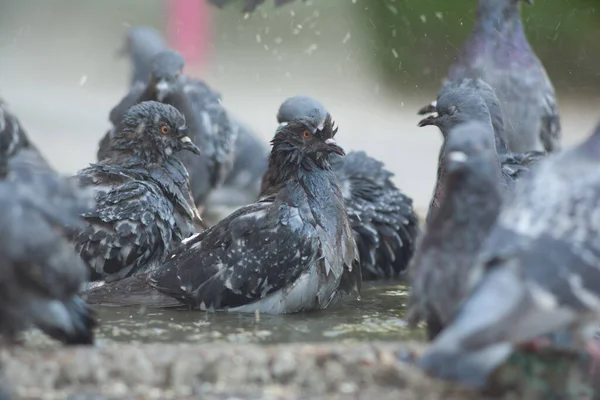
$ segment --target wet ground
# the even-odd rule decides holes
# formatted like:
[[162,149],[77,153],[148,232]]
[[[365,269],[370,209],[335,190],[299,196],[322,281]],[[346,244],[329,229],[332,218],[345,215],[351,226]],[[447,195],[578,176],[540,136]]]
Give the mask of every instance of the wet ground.
[[345,297],[325,311],[285,315],[222,313],[207,313],[198,311],[176,310],[156,310],[132,308],[98,308],[100,323],[98,338],[108,342],[150,342],[231,343],[250,343],[273,344],[285,343],[369,340],[389,340],[420,339],[423,334],[421,330],[409,329],[402,319],[407,300],[407,292],[404,284],[384,283],[367,283],[363,289],[361,299],[357,300],[351,297]]

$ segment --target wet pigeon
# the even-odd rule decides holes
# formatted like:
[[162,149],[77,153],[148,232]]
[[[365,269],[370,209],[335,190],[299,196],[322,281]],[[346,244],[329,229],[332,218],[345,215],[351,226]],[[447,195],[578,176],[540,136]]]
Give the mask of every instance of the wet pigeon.
[[181,159],[189,173],[194,201],[199,206],[203,205],[211,191],[222,184],[232,167],[237,131],[232,125],[229,118],[220,101],[220,96],[201,81],[184,76],[182,72],[185,61],[179,53],[171,50],[166,50],[159,53],[154,57],[151,75],[147,83],[134,85],[126,96],[109,114],[113,127],[101,141],[97,160],[103,160],[107,155],[107,149],[123,116],[130,107],[143,101],[159,101],[176,107],[186,118],[190,137],[195,144],[202,149],[202,155],[182,154]]
[[132,66],[131,86],[133,87],[136,83],[140,82],[144,84],[149,80],[151,70],[152,60],[159,52],[169,49],[161,33],[155,29],[147,26],[134,26],[129,29],[126,35],[123,48],[119,50],[119,54],[123,56],[126,55],[130,58]]
[[[472,121],[480,122],[490,127],[484,132],[494,136],[496,149],[502,168],[501,183],[504,191],[509,191],[514,187],[514,183],[529,171],[530,167],[544,157],[547,153],[534,151],[522,153],[512,153],[506,148],[501,110],[498,106],[498,101],[489,85],[480,80],[465,79],[465,80],[448,82],[441,88],[435,106],[436,114],[428,116],[419,122],[420,127],[434,125],[439,127],[445,139],[448,131],[457,125]],[[439,162],[438,167],[436,188],[429,209],[427,220],[438,210],[444,191],[444,175],[443,164]],[[445,143],[441,146],[440,157],[444,151]]]
[[35,164],[37,168],[49,170],[52,169],[48,163],[36,147],[32,144],[17,117],[10,112],[5,102],[0,99],[0,152],[8,157],[9,163],[24,161],[28,163]]
[[[560,119],[554,89],[542,64],[532,50],[526,38],[520,15],[520,0],[480,0],[474,30],[460,52],[455,63],[450,67],[448,79],[453,81],[465,78],[482,78],[495,90],[504,111],[508,147],[513,152],[521,153],[532,150],[553,152],[560,149],[561,131]],[[532,4],[533,0],[522,0]]]
[[426,321],[429,339],[433,339],[451,320],[461,302],[468,293],[468,278],[481,246],[497,218],[502,200],[502,193],[500,185],[501,168],[495,148],[493,136],[488,125],[477,122],[467,122],[449,130],[444,150],[440,161],[445,172],[445,180],[444,191],[438,212],[428,221],[426,230],[420,241],[410,267],[411,283],[410,309],[407,319],[412,326],[422,320]]
[[77,178],[83,186],[92,187],[96,190],[97,209],[83,215],[89,226],[76,238],[76,248],[92,270],[92,279],[111,281],[152,269],[163,262],[173,247],[195,232],[194,224],[199,218],[191,196],[188,172],[175,154],[184,149],[199,155],[199,150],[186,135],[187,129],[185,119],[174,107],[156,102],[144,102],[130,108],[111,141],[107,159],[78,172]]
[[[369,156],[363,151],[349,153],[346,157],[331,156],[331,166],[341,186],[345,204],[360,254],[363,279],[368,280],[397,278],[406,268],[413,254],[418,232],[418,218],[413,209],[411,199],[399,191],[392,181],[393,173],[385,169],[383,163]],[[322,121],[327,115],[327,111],[321,103],[314,99],[304,96],[295,96],[284,101],[280,107],[277,117],[281,125],[297,117],[307,115],[316,111]]]
[[85,227],[79,214],[91,211],[94,205],[93,196],[79,189],[70,181],[45,168],[39,169],[35,163],[18,162],[9,164],[6,148],[1,148],[0,153],[0,269],[0,335],[11,342],[15,342],[19,333],[31,327],[36,327],[52,337],[66,344],[93,344],[93,329],[96,325],[93,312],[77,294],[81,286],[87,279],[87,268],[75,252],[68,238],[76,230]]
[[588,343],[588,349],[594,357],[600,356],[598,344],[588,337],[596,331],[588,324],[597,324],[600,313],[600,258],[598,216],[600,207],[600,124],[593,135],[581,145],[540,162],[534,171],[519,182],[510,200],[504,205],[496,223],[483,245],[471,281],[476,283],[473,292],[451,324],[441,333],[421,361],[421,367],[437,377],[455,380],[476,387],[484,386],[490,373],[506,359],[515,346],[549,333],[569,329],[575,334],[581,344]]
[[285,126],[279,128],[272,141],[273,145],[264,190],[257,201],[238,210],[211,228],[189,239],[171,255],[163,267],[151,274],[149,281],[157,289],[174,297],[190,307],[205,310],[226,310],[244,312],[287,313],[326,308],[341,290],[348,292],[360,289],[361,279],[356,246],[345,210],[340,188],[329,164],[329,153],[345,154],[333,139],[336,132],[330,115],[321,125],[320,120],[309,116],[295,119]]
[[[248,13],[252,12],[260,5],[266,1],[264,0],[243,0],[243,12]],[[221,8],[231,3],[236,2],[233,0],[206,0],[210,3],[220,8]],[[295,0],[274,0],[274,5],[277,7],[281,6],[285,4],[293,2]]]

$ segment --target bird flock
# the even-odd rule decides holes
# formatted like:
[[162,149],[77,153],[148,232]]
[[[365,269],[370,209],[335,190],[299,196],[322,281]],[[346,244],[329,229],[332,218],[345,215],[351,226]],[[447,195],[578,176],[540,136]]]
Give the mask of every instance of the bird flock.
[[[251,130],[222,107],[221,96],[201,80],[183,74],[185,61],[152,27],[131,27],[122,51],[133,63],[129,91],[108,115],[111,126],[100,141],[96,161],[69,178],[56,173],[28,137],[26,131],[4,102],[0,104],[0,336],[16,344],[20,333],[34,326],[67,345],[92,344],[97,324],[93,306],[132,305],[211,311],[285,313],[325,309],[342,295],[360,295],[362,280],[407,279],[411,285],[407,320],[412,327],[424,322],[431,345],[418,364],[431,375],[482,389],[491,374],[516,349],[564,331],[574,335],[573,345],[600,359],[600,343],[593,338],[600,318],[600,183],[600,124],[588,139],[574,148],[561,150],[561,124],[552,83],[526,39],[520,15],[521,0],[480,0],[474,30],[455,59],[435,101],[418,111],[423,117],[418,126],[437,126],[444,137],[438,159],[437,180],[425,223],[421,229],[410,198],[396,187],[385,165],[362,151],[346,153],[337,142],[338,129],[324,104],[308,96],[286,98],[275,115],[279,125],[268,149]],[[211,227],[202,216],[223,204],[237,209]],[[262,2],[247,1],[246,12]],[[210,0],[222,6],[227,1]]]

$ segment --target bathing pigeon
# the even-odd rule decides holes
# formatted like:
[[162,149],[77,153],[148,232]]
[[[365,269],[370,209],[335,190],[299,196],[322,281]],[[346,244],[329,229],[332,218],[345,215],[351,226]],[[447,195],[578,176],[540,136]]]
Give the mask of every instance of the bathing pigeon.
[[297,118],[279,128],[272,141],[272,148],[263,191],[256,202],[241,208],[211,228],[185,241],[184,245],[175,250],[164,265],[150,275],[149,281],[155,288],[176,298],[191,308],[206,310],[226,310],[243,312],[288,313],[326,308],[341,290],[347,292],[360,289],[361,277],[357,251],[337,180],[329,165],[329,153],[335,153],[344,156],[344,151],[333,140],[336,132],[330,115],[322,122],[316,115]]
[[18,161],[9,164],[10,149],[2,147],[0,151],[0,247],[0,335],[11,342],[16,342],[18,334],[31,327],[36,327],[55,339],[73,345],[93,343],[93,329],[96,325],[94,313],[77,294],[81,286],[87,279],[87,268],[75,252],[68,238],[76,230],[85,227],[79,214],[89,212],[94,206],[93,196],[78,188],[72,182],[37,164]]
[[184,116],[172,106],[156,102],[143,102],[133,107],[128,111],[111,140],[107,158],[80,171],[76,176],[82,186],[93,188],[96,192],[96,210],[83,214],[88,225],[77,237],[75,241],[77,251],[92,270],[92,280],[113,281],[141,272],[150,270],[165,261],[167,254],[183,239],[196,232],[194,225],[200,219],[192,199],[188,173],[176,154],[184,149],[199,155],[200,151],[186,135],[187,129]]
[[542,64],[531,48],[525,35],[520,13],[520,1],[533,2],[532,0],[480,0],[473,32],[464,45],[455,62],[449,69],[448,79],[452,81],[468,78],[481,78],[495,90],[503,108],[508,147],[512,152],[541,151],[553,152],[560,149],[561,131],[560,118],[553,86]]
[[[511,191],[516,181],[530,170],[533,165],[541,159],[545,157],[546,153],[534,151],[523,153],[512,153],[504,146],[505,140],[502,127],[504,119],[498,114],[502,111],[497,105],[497,100],[492,89],[484,82],[480,80],[476,81],[466,79],[459,81],[449,81],[441,88],[435,106],[436,114],[428,116],[419,122],[420,127],[431,125],[437,126],[445,138],[450,129],[466,122],[476,121],[487,125],[486,133],[494,135],[496,149],[502,168],[501,183],[505,191]],[[439,163],[438,167],[436,188],[429,209],[427,220],[438,210],[444,191],[443,163]],[[440,155],[444,152],[445,143],[441,146]],[[494,115],[489,115],[492,110]]]
[[[243,0],[243,12],[248,13],[253,12],[258,6],[262,4],[266,0]],[[234,2],[234,0],[206,0],[210,3],[220,8],[224,7],[230,3]],[[277,7],[281,6],[285,4],[293,2],[295,0],[274,0],[274,5]]]
[[600,206],[600,130],[599,124],[594,134],[579,146],[547,158],[519,182],[510,200],[504,205],[495,225],[483,245],[471,279],[475,284],[473,291],[454,319],[438,337],[420,362],[421,367],[431,374],[441,378],[455,380],[474,387],[484,387],[489,376],[511,353],[515,346],[534,339],[542,335],[567,329],[574,333],[580,344],[586,343],[593,358],[600,356],[598,342],[589,339],[599,321],[600,309],[600,248],[598,244],[598,212]]
[[[397,278],[406,268],[413,253],[418,233],[418,218],[413,209],[412,200],[398,190],[392,181],[393,174],[385,168],[383,163],[369,156],[363,151],[349,153],[346,157],[331,156],[331,166],[341,186],[345,204],[360,254],[363,279],[368,280]],[[294,118],[316,112],[323,121],[327,115],[327,111],[321,103],[314,99],[304,96],[295,96],[284,101],[280,107],[277,117],[279,123],[283,125]]]
[[9,163],[24,161],[31,164],[35,164],[36,168],[50,170],[52,169],[48,163],[35,146],[31,142],[17,117],[11,113],[5,102],[0,99],[0,152],[7,157]]
[[443,194],[438,211],[429,221],[410,265],[411,290],[410,307],[407,319],[412,326],[422,320],[427,322],[427,331],[429,339],[433,339],[451,320],[460,304],[468,293],[468,279],[482,244],[497,218],[502,200],[502,193],[500,185],[501,169],[490,126],[479,122],[469,122],[458,125],[449,131],[440,161],[445,172],[444,177]]
[[131,106],[144,101],[158,101],[175,106],[186,118],[190,137],[195,144],[202,149],[202,155],[182,154],[181,159],[190,174],[190,182],[195,203],[199,206],[203,205],[211,191],[222,184],[232,167],[237,133],[220,101],[220,96],[201,81],[184,76],[182,72],[185,61],[179,53],[171,50],[166,50],[159,53],[154,57],[150,78],[147,83],[136,84],[119,104],[109,113],[113,127],[101,141],[98,156],[99,161],[105,159],[110,143],[123,116]]
[[149,80],[151,71],[152,59],[160,52],[168,49],[167,45],[161,33],[152,27],[144,26],[133,26],[127,32],[124,45],[118,52],[120,56],[127,56],[131,59],[132,68],[131,87],[135,86],[136,83],[140,82],[145,85]]

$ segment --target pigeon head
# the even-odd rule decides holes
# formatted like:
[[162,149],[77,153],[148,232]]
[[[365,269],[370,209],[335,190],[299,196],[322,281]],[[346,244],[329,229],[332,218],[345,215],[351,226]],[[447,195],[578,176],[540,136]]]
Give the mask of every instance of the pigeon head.
[[185,63],[183,56],[177,52],[170,50],[159,52],[152,60],[151,81],[151,85],[154,85],[157,95],[157,99],[162,102],[166,96],[173,88],[180,79]]
[[134,58],[139,57],[151,57],[166,47],[162,35],[156,29],[145,26],[134,26],[129,29],[126,35],[124,46],[118,51],[118,55],[123,56],[128,55]]
[[277,120],[279,124],[286,124],[294,119],[305,116],[312,115],[312,118],[319,122],[323,122],[326,120],[328,113],[327,109],[317,100],[306,96],[295,96],[287,99],[281,104],[277,114]]
[[491,120],[489,111],[485,101],[474,87],[462,83],[450,82],[443,86],[439,93],[435,105],[436,113],[421,120],[418,125],[420,127],[431,125],[437,126],[445,136],[449,130],[460,124],[472,121],[477,121],[491,125]]
[[301,162],[304,158],[309,157],[319,166],[324,167],[328,164],[330,154],[334,153],[344,157],[345,151],[335,142],[334,137],[337,132],[337,128],[335,128],[330,114],[327,114],[323,121],[318,108],[308,112],[308,115],[295,118],[290,121],[286,124],[279,127],[272,141],[273,148],[271,154],[286,154],[291,156]]
[[489,125],[473,121],[456,126],[448,132],[442,161],[444,169],[449,175],[460,176],[466,173],[475,174],[496,169],[499,165],[496,153],[495,145],[492,132]]
[[129,109],[123,119],[116,134],[112,146],[114,150],[125,151],[129,153],[133,152],[141,156],[145,161],[154,162],[168,158],[175,152],[186,150],[199,155],[200,150],[187,135],[187,128],[185,118],[177,109],[169,105],[152,101],[148,101],[137,104]]

